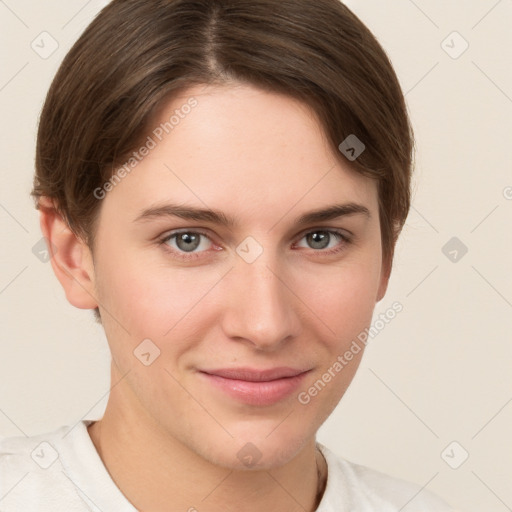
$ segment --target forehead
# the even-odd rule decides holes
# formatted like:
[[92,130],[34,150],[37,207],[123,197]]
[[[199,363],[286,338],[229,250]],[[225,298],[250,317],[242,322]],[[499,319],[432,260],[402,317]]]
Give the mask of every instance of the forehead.
[[307,105],[293,98],[244,85],[212,87],[202,85],[193,87],[161,105],[151,118],[146,141],[151,148],[122,181],[107,195],[107,203],[125,211],[140,211],[152,203],[161,203],[167,199],[230,212],[271,220],[296,206],[316,208],[328,203],[353,202],[365,203],[369,209],[376,207],[377,198],[375,182],[353,170],[341,154],[333,153],[322,127],[314,114]]

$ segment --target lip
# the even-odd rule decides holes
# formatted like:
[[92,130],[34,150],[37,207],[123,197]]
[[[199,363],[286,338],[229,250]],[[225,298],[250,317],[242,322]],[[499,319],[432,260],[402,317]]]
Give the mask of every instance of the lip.
[[311,370],[305,370],[286,367],[281,367],[270,369],[260,370],[248,368],[205,370],[198,372],[201,376],[218,389],[239,401],[252,405],[272,405],[284,399],[297,390],[305,377]]

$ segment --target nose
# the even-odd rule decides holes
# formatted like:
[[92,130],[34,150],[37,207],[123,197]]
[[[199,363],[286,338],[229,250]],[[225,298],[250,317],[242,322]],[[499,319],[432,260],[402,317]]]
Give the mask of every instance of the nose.
[[251,345],[258,350],[269,352],[277,350],[286,342],[298,336],[300,329],[300,317],[297,309],[300,305],[300,301],[294,293],[292,279],[289,272],[285,272],[283,268],[276,263],[276,258],[266,257],[264,253],[257,261],[249,264],[242,260],[238,261],[235,267],[229,274],[229,282],[225,283],[225,297],[222,319],[224,333],[231,339],[237,339]]

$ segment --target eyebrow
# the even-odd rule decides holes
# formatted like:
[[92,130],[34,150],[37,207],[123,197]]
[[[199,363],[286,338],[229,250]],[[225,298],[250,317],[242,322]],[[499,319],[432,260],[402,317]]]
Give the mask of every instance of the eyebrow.
[[[147,209],[143,210],[133,222],[141,222],[151,220],[156,218],[177,217],[186,220],[207,222],[231,228],[235,227],[237,223],[235,218],[227,215],[221,211],[213,209],[207,209],[175,204],[165,203],[166,204],[155,205]],[[338,204],[315,210],[305,213],[295,220],[295,224],[299,227],[315,223],[328,221],[347,216],[359,214],[371,219],[371,214],[368,208],[360,204],[352,203]]]

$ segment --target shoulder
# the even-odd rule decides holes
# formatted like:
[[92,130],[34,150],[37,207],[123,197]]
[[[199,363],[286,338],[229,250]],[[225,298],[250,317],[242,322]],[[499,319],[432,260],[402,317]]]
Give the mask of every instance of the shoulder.
[[59,505],[63,502],[72,503],[76,498],[76,491],[63,472],[63,466],[59,456],[59,443],[70,427],[62,426],[54,431],[32,436],[0,437],[0,488],[1,506],[14,511],[28,510],[27,506],[41,505],[45,507],[37,510],[58,510]]
[[30,470],[36,467],[48,469],[55,462],[58,457],[57,452],[53,445],[59,443],[70,427],[63,426],[51,432],[29,436],[0,437],[0,467],[4,468],[8,467],[12,468],[16,467],[22,469]]
[[394,477],[373,469],[346,460],[338,456],[321,444],[317,443],[327,462],[328,468],[328,476],[327,485],[318,512],[329,512],[347,507],[347,509],[366,512],[456,512],[448,504],[436,495],[419,485]]
[[62,427],[59,429],[48,433],[29,436],[0,437],[0,466],[2,478],[6,471],[32,471],[38,468],[43,469],[48,469],[56,460],[57,453],[53,445],[59,437],[59,434],[63,434],[66,427]]

